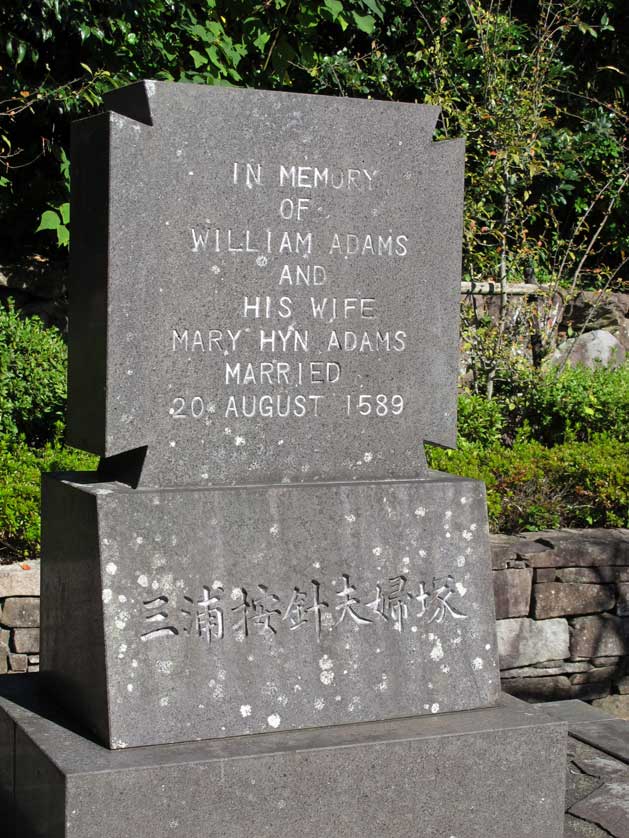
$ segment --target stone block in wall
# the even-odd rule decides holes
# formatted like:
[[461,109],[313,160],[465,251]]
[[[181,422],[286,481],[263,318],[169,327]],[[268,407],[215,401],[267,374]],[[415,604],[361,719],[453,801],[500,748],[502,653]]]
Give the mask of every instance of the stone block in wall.
[[611,610],[616,602],[616,593],[614,585],[601,585],[559,582],[535,584],[533,591],[533,616],[537,619],[545,619],[553,617],[600,612]]
[[579,684],[599,683],[606,682],[610,685],[617,672],[617,667],[611,666],[607,667],[593,668],[587,672],[579,673],[570,676],[570,681],[572,685]]
[[629,675],[625,675],[617,680],[616,685],[618,692],[623,695],[629,695]]
[[0,650],[0,674],[6,674],[8,671],[8,653],[1,649]]
[[608,695],[610,687],[605,683],[572,684],[567,676],[513,679],[502,681],[502,687],[505,692],[527,701],[549,701],[573,699],[590,700]]
[[555,661],[553,666],[545,666],[539,663],[531,666],[505,670],[501,670],[500,676],[502,680],[513,678],[536,677],[544,677],[562,675],[570,675],[576,673],[586,673],[592,668],[590,664],[586,662]]
[[0,621],[4,626],[26,628],[39,627],[40,621],[40,601],[38,597],[12,597],[5,600],[0,617]]
[[528,568],[510,568],[493,571],[493,584],[497,619],[503,619],[529,615],[533,571]]
[[510,669],[548,660],[559,660],[570,657],[569,630],[567,620],[558,618],[538,622],[527,618],[512,618],[514,619],[498,620],[496,624],[501,669]]
[[622,655],[629,653],[629,619],[624,619],[607,614],[574,618],[572,622],[570,634],[570,657],[574,659]]
[[24,654],[10,653],[9,656],[9,663],[11,671],[18,672],[26,672],[28,668],[28,656]]
[[[598,584],[624,582],[629,582],[629,567],[618,566],[612,567],[598,566],[591,568],[584,567],[582,568],[574,567],[551,569],[540,569],[537,573],[547,572],[554,573],[556,580],[568,583]],[[536,577],[536,581],[554,581],[540,579]]]
[[537,555],[548,551],[547,547],[534,541],[526,540],[522,537],[499,534],[490,534],[490,544],[493,570],[498,570],[516,566],[527,566],[529,555]]
[[629,583],[621,583],[617,585],[618,598],[617,607],[617,614],[620,616],[629,616]]
[[535,580],[536,583],[542,583],[553,582],[557,581],[557,569],[553,568],[534,568]]
[[8,652],[10,639],[10,630],[6,629],[0,629],[0,653],[4,652]]
[[623,529],[610,530],[597,528],[595,529],[563,529],[554,531],[523,533],[521,538],[539,543],[548,549],[542,552],[531,554],[527,563],[532,567],[556,567],[629,566],[629,530]]
[[622,657],[617,655],[618,656],[603,656],[591,658],[590,663],[595,667],[599,667],[614,666],[618,667],[623,659]]
[[39,559],[25,563],[5,565],[0,565],[0,599],[17,596],[37,597],[40,593],[40,564]]
[[16,652],[21,653],[38,653],[40,646],[40,632],[39,628],[16,628],[13,633],[13,646]]

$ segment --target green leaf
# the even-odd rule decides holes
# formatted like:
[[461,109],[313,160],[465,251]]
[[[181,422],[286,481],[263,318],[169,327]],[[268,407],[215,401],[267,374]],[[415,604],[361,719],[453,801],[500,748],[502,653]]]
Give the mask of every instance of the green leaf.
[[66,203],[61,204],[58,209],[63,223],[65,225],[69,224],[70,218],[70,206],[69,202],[64,202]]
[[338,0],[324,0],[324,4],[332,16],[332,20],[335,21],[339,15],[343,10],[343,4]]
[[268,32],[261,31],[253,42],[255,47],[261,52],[264,52],[266,45],[270,38],[270,33]]
[[69,231],[67,227],[60,225],[57,229],[57,242],[60,247],[68,246],[69,242]]
[[357,26],[360,30],[370,35],[373,33],[375,26],[375,20],[373,16],[369,15],[361,15],[354,11],[353,10],[352,15]]
[[16,61],[16,66],[20,64],[26,56],[27,46],[24,42],[19,42]]
[[364,5],[372,11],[376,15],[382,20],[384,20],[384,11],[376,0],[363,0]]
[[60,218],[57,212],[53,210],[46,210],[42,215],[40,219],[40,224],[36,231],[37,232],[44,230],[56,230],[60,224]]
[[208,63],[208,57],[200,53],[196,50],[190,50],[190,55],[192,58],[196,69]]

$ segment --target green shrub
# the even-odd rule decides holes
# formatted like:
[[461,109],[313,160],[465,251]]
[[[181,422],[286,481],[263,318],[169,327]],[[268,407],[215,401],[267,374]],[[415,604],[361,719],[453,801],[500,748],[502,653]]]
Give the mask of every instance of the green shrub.
[[573,368],[567,367],[561,372],[551,370],[542,375],[528,393],[525,418],[529,422],[534,438],[551,445],[567,441],[587,441],[604,432],[623,442],[629,441],[629,363],[616,369],[600,368],[591,370],[582,366]]
[[67,352],[61,333],[54,327],[46,328],[40,319],[35,317],[25,318],[19,315],[10,302],[8,310],[0,307],[0,436],[15,439],[22,434],[30,444],[39,445],[58,437],[63,424],[66,394],[66,372]]
[[511,446],[519,437],[539,441],[549,446],[571,441],[588,441],[601,434],[606,434],[624,442],[629,441],[629,362],[616,369],[604,368],[566,367],[562,372],[555,369],[534,370],[530,365],[514,364],[508,375],[501,380],[492,401],[473,395],[463,394],[459,399],[459,435],[462,441],[478,442],[489,445],[501,438],[503,443]]
[[629,444],[605,437],[600,437],[586,443],[573,442],[548,448],[535,441],[518,441],[512,448],[496,445],[486,448],[480,445],[468,445],[457,452],[433,448],[427,450],[430,467],[463,476],[482,480],[486,482],[490,529],[505,533],[561,527],[625,527],[629,525]]
[[49,444],[40,449],[33,449],[21,442],[16,444],[0,439],[0,540],[5,548],[4,557],[10,559],[21,557],[36,557],[39,552],[40,526],[40,478],[42,472],[57,471],[90,470],[95,468],[97,459],[91,455],[72,449]]
[[476,443],[483,446],[491,445],[500,441],[504,424],[503,407],[497,400],[489,400],[478,395],[470,394],[461,394],[458,399],[458,427],[459,447],[468,443]]

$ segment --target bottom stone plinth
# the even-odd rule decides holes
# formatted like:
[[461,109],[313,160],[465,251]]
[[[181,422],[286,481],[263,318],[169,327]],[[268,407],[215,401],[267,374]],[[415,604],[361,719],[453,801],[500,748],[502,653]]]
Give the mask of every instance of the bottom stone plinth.
[[76,730],[40,693],[37,675],[4,678],[0,683],[0,802],[5,836],[12,838],[165,838],[169,836],[239,838],[247,834],[263,838],[290,835],[308,838],[356,838],[367,834],[398,838],[540,838],[562,838],[566,727],[531,706],[505,696],[496,708],[307,730],[261,734],[217,740],[109,751]]

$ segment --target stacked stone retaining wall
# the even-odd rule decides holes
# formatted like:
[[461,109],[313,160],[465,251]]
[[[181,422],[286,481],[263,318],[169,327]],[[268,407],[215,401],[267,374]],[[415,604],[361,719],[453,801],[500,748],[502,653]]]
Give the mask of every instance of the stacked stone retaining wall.
[[35,671],[39,670],[39,607],[40,577],[39,560],[17,564],[0,565],[0,673]]
[[602,699],[611,695],[628,696],[618,701],[629,703],[629,530],[565,530],[538,532],[515,537],[492,535],[492,553],[498,637],[503,689],[519,697],[535,701],[579,698],[583,700]]

